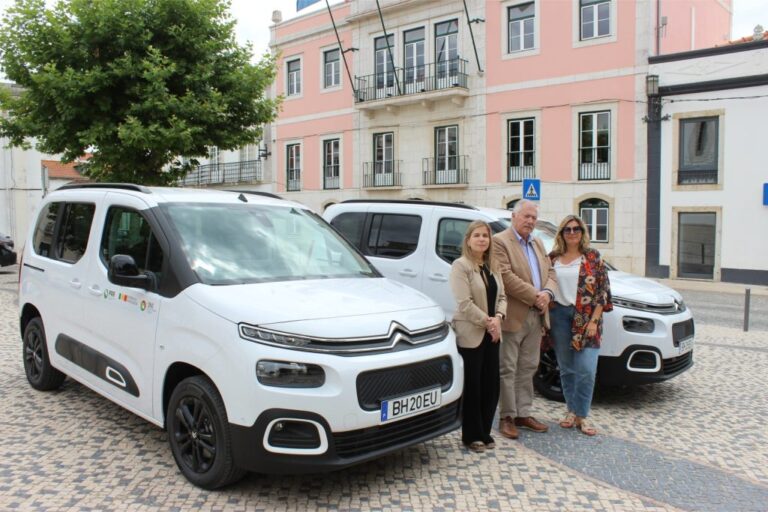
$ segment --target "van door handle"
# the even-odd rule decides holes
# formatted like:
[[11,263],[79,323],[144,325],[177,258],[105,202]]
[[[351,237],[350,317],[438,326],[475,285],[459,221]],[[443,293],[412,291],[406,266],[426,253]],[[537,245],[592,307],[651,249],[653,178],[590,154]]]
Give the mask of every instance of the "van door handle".
[[77,278],[73,278],[69,283],[72,288],[76,289],[80,289],[82,285],[82,283]]
[[101,296],[102,292],[99,286],[97,285],[93,285],[88,288],[89,293],[95,296]]
[[428,276],[428,278],[433,281],[442,282],[446,282],[449,280],[444,275],[440,274],[435,274]]
[[405,269],[401,271],[400,270],[399,274],[406,277],[416,277],[417,275],[418,274],[410,269]]

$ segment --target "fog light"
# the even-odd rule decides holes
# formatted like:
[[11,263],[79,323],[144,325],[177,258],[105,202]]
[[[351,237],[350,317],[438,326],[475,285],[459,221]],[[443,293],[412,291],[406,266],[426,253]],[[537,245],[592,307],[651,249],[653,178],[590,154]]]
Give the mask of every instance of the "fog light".
[[630,316],[624,316],[622,320],[624,330],[629,332],[644,333],[652,333],[654,330],[654,321],[650,319]]
[[256,374],[260,383],[268,386],[298,388],[308,388],[319,387],[324,384],[325,377],[324,370],[318,365],[293,362],[287,362],[263,360],[256,363]]

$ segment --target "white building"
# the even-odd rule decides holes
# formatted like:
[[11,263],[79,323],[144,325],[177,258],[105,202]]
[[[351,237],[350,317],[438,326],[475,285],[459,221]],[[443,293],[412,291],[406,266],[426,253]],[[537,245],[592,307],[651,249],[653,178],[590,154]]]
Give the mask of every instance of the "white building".
[[768,38],[758,31],[752,41],[707,49],[650,57],[649,74],[658,76],[658,94],[650,90],[650,103],[660,100],[660,109],[648,108],[648,211],[646,273],[652,276],[763,284],[768,284],[768,141],[764,122],[768,116]]

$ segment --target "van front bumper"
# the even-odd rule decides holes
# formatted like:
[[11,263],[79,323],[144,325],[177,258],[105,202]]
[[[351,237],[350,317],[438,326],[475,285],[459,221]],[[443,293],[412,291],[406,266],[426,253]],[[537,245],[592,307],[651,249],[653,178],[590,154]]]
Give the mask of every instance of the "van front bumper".
[[437,409],[390,423],[345,432],[332,432],[326,420],[316,413],[282,409],[270,409],[263,412],[253,426],[247,427],[230,424],[232,439],[232,452],[237,466],[250,471],[272,474],[296,474],[324,472],[342,469],[434,438],[457,429],[461,423],[460,398]]

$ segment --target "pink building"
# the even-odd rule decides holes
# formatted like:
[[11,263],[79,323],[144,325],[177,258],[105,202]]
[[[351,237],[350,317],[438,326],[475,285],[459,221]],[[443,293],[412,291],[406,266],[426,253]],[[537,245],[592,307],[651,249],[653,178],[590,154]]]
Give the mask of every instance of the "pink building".
[[381,16],[374,0],[349,0],[331,7],[339,40],[327,9],[277,23],[272,28],[272,48],[280,52],[279,73],[271,94],[285,96],[283,111],[265,136],[272,156],[267,162],[271,190],[321,211],[326,205],[350,198],[420,198],[506,208],[523,195],[523,179],[540,179],[541,218],[557,221],[567,213],[580,213],[589,224],[594,244],[622,269],[644,274],[646,195],[646,79],[649,56],[710,47],[729,40],[732,0],[465,0],[380,1]]

